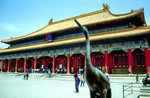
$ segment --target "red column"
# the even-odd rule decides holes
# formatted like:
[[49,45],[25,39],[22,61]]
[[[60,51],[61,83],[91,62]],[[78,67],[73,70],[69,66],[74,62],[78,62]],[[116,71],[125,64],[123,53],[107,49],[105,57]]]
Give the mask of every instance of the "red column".
[[147,67],[148,71],[147,73],[150,73],[150,50],[148,50],[148,69]]
[[34,59],[31,60],[32,64],[32,67],[30,68],[34,69]]
[[52,73],[55,73],[55,63],[56,65],[55,59],[55,55],[53,55],[53,68]]
[[132,56],[131,49],[128,49],[128,65],[131,71],[131,73],[133,73],[132,62]]
[[149,57],[148,52],[148,48],[146,47],[144,48],[145,52],[145,61],[146,69],[146,73],[149,73],[150,72],[148,59]]
[[8,65],[8,71],[6,72],[10,72],[10,66],[11,60],[9,58]]
[[75,54],[74,59],[74,65],[73,63],[74,69],[74,73],[77,73],[77,56]]
[[3,72],[4,60],[2,60],[1,71],[2,72]]
[[67,73],[70,74],[70,54],[68,54],[67,63]]
[[94,62],[93,57],[94,57],[91,53],[91,62],[94,67]]
[[[79,61],[77,56],[76,63],[77,69],[78,69],[78,65],[79,65],[78,61]],[[78,71],[79,70],[77,70],[77,71]]]
[[95,55],[93,55],[93,65],[95,68]]
[[[134,64],[135,59],[134,61],[134,55],[132,55],[132,69],[136,68],[135,67],[135,62]],[[134,74],[134,69],[133,72]]]
[[27,58],[25,58],[24,63],[24,72],[26,72],[26,70]]
[[18,72],[18,58],[16,58],[16,61],[15,72]]
[[34,62],[34,71],[37,67],[37,57],[35,57]]
[[108,68],[108,51],[105,51],[105,72],[108,73],[109,73]]
[[113,58],[111,53],[109,56],[109,63],[110,61],[109,66],[110,64],[109,69],[109,70],[112,74],[113,62]]
[[86,53],[85,51],[84,62],[84,72],[86,69]]

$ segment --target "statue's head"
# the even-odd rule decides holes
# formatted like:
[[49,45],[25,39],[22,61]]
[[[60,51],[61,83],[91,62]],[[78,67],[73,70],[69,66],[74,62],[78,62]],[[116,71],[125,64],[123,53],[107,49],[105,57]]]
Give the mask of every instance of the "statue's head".
[[83,32],[88,32],[88,30],[84,25],[83,28]]
[[88,38],[88,29],[86,27],[81,25],[75,18],[74,20],[81,30],[83,32],[85,32],[83,33],[87,36],[85,37]]

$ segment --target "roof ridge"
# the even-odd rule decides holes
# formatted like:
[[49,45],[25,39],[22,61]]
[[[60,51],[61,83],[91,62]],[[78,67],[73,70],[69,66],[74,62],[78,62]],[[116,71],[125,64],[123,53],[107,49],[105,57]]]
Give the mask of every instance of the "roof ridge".
[[[66,29],[70,28],[74,28],[76,26],[73,24],[74,25],[70,24],[69,27],[67,23],[67,28],[66,25],[67,21],[69,23],[73,23],[70,21],[73,19],[78,19],[82,18],[81,19],[85,17],[86,19],[86,15],[88,18],[88,16],[92,16],[91,17],[97,14],[100,14],[104,12],[104,14],[107,13],[105,14],[109,14],[111,15],[106,16],[111,18],[111,16],[115,17],[116,16],[121,16],[119,17],[114,18],[112,19],[117,19],[121,18],[122,19],[127,17],[131,17],[132,15],[132,17],[138,14],[139,13],[143,12],[144,14],[144,9],[137,10],[135,11],[131,11],[130,13],[120,14],[114,14],[110,12],[109,8],[103,8],[102,10],[98,10],[98,11],[91,12],[84,14],[76,16],[61,20],[54,22],[50,21],[52,22],[49,21],[49,23],[47,25],[40,29],[26,35],[21,36],[10,39],[3,40],[0,42],[6,43],[13,42],[11,41],[16,41],[22,39],[30,38],[30,37],[42,35],[47,34],[52,32],[56,32]],[[88,22],[83,19],[85,22],[85,24],[89,24],[90,23],[88,20]],[[60,25],[62,25],[58,27],[58,28],[56,27],[57,29],[52,29],[52,27],[55,28],[56,25],[57,26]],[[104,21],[110,22],[108,21],[112,21],[108,18],[110,20],[104,19]],[[93,22],[94,21],[90,22],[93,23],[95,22],[96,23],[101,21],[95,21]],[[104,17],[103,15],[102,18]],[[61,23],[63,24],[60,24]],[[63,25],[65,26],[62,26]]]
[[141,12],[145,11],[144,10],[144,8],[143,8],[133,11],[133,9],[130,10],[132,11],[127,13],[121,14],[114,14],[111,12],[109,11],[111,10],[108,10],[111,15],[116,16],[121,16],[130,14],[134,14],[135,12],[135,14]]
[[60,20],[52,23],[48,25],[51,25],[55,23],[58,23],[70,20],[80,18],[91,15],[104,12],[108,10],[101,9],[103,10],[99,10],[97,11],[91,12],[84,14],[79,15],[65,19]]
[[[52,23],[48,24],[40,29],[37,30],[28,34],[17,37],[14,38],[18,38],[26,36],[31,35],[47,27],[48,26],[59,23],[63,22],[77,18],[75,19],[80,18],[87,16],[87,15],[91,15],[104,12],[105,11],[107,10],[101,9],[103,10],[99,10],[97,11],[91,12],[84,14],[72,17],[65,19],[60,20],[55,22],[50,22]],[[5,42],[3,41],[8,40],[10,39],[4,39],[6,40],[1,40],[1,42]],[[13,37],[12,39],[14,39]]]

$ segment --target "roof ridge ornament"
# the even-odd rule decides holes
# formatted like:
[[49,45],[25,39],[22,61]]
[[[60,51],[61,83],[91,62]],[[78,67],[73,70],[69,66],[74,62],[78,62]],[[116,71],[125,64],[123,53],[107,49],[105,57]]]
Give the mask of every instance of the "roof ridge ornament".
[[144,27],[147,27],[147,24],[143,24]]
[[52,24],[53,22],[53,18],[51,18],[49,22],[49,24]]
[[107,4],[103,4],[103,10],[109,10],[109,8],[110,8],[108,4],[106,3]]

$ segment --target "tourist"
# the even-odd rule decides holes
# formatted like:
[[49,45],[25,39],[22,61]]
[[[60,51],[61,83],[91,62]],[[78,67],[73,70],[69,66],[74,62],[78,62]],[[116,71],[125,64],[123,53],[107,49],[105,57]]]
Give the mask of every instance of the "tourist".
[[137,83],[141,82],[139,81],[139,77],[137,73],[136,76],[136,83]]
[[84,73],[84,69],[82,67],[81,69],[81,74],[83,74]]
[[145,79],[146,81],[150,80],[149,75],[147,72]]
[[20,68],[18,68],[18,72],[20,72]]
[[29,75],[27,71],[24,75],[24,79],[28,80]]
[[71,67],[71,72],[74,73],[74,69],[75,68]]
[[23,80],[24,79],[26,78],[26,73],[25,72]]
[[57,73],[60,73],[60,69],[58,67],[57,69]]
[[49,78],[51,78],[51,72],[52,71],[48,70]]
[[27,71],[26,74],[26,80],[28,80],[29,75]]
[[67,71],[65,67],[64,68],[64,73],[67,73]]
[[57,73],[57,68],[55,68],[55,73]]
[[31,69],[27,69],[29,73],[30,71],[31,73]]
[[145,84],[150,84],[150,78],[148,72],[145,77],[146,78],[143,78],[142,82],[145,87],[147,85]]
[[81,74],[81,68],[78,69],[79,74]]
[[60,69],[62,74],[63,72],[64,74],[64,69],[63,68]]
[[83,86],[84,88],[84,81],[85,83],[84,78],[84,74],[81,73],[81,78],[80,76],[81,84],[80,86],[82,87]]
[[128,73],[130,76],[131,72],[131,69],[129,67],[128,69]]
[[42,72],[43,73],[45,73],[45,69],[43,67]]
[[75,89],[76,89],[75,93],[78,93],[79,91],[79,89],[80,79],[79,79],[77,74],[74,75],[75,81]]
[[34,73],[34,69],[32,69],[32,73]]

